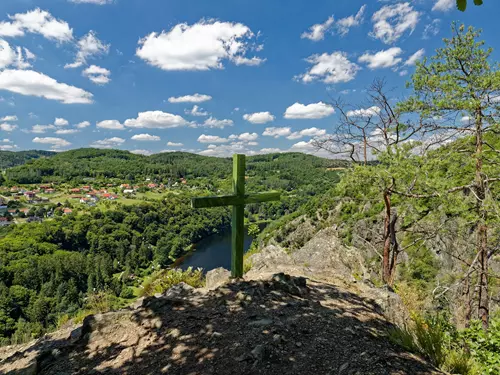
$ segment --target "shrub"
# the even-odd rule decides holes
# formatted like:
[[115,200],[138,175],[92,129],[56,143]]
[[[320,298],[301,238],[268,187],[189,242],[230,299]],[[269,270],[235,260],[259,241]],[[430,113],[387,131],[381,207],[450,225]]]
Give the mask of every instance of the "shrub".
[[194,270],[191,266],[188,269],[184,271],[180,269],[167,269],[159,271],[155,273],[143,283],[140,293],[141,296],[151,296],[157,293],[163,293],[173,286],[183,282],[195,288],[204,286],[204,276],[201,268]]

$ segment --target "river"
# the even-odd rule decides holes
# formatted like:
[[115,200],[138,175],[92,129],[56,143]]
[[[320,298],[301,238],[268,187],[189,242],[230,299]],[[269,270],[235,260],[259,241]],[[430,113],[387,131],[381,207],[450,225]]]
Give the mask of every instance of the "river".
[[[214,269],[220,267],[230,270],[231,266],[231,228],[221,233],[213,235],[204,239],[195,245],[195,251],[194,251],[183,258],[178,266],[184,270],[190,267],[196,268],[201,267],[206,272]],[[244,244],[244,248],[245,252],[249,249],[252,242],[252,237],[245,233]]]

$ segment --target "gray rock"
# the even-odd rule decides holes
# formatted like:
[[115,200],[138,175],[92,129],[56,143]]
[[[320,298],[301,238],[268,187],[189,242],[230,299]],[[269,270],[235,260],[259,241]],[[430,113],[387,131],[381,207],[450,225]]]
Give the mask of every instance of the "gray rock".
[[268,318],[264,318],[262,319],[261,319],[248,323],[249,326],[256,327],[262,327],[266,326],[271,325],[273,324],[273,320]]
[[223,268],[218,268],[207,272],[206,277],[206,288],[211,290],[214,289],[218,288],[218,287],[227,283],[230,281],[231,273],[227,270]]
[[134,309],[138,309],[145,306],[144,305],[145,297],[140,297],[142,298],[139,298],[134,302],[132,306]]
[[169,289],[165,292],[164,297],[168,299],[181,299],[186,297],[190,295],[194,290],[194,288],[187,284],[183,282],[179,283],[179,284],[175,285]]
[[264,345],[257,345],[251,352],[252,356],[258,361],[260,361],[263,359],[264,353]]

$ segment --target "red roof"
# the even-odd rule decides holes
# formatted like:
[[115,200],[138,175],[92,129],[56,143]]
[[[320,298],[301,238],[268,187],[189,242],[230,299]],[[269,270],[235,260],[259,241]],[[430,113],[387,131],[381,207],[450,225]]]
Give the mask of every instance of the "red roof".
[[72,213],[72,209],[66,208],[62,211],[65,213]]

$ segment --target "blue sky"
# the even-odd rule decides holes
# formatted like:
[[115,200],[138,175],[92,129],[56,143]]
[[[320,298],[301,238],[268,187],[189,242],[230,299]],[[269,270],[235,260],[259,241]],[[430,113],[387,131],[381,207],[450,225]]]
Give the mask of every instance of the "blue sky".
[[[483,28],[487,44],[496,48],[498,27],[495,15],[500,14],[500,2],[487,0],[482,8],[470,5],[466,13],[455,11],[454,0],[373,1],[349,0],[327,1],[227,0],[1,0],[0,8],[0,149],[13,151],[32,149],[61,150],[83,147],[106,147],[125,149],[140,153],[154,153],[166,150],[181,150],[224,157],[235,152],[250,154],[289,150],[311,152],[310,139],[327,133],[335,126],[336,115],[328,103],[331,97],[342,96],[346,102],[359,103],[363,97],[363,91],[375,77],[386,79],[395,96],[405,95],[405,84],[414,69],[414,62],[424,56],[430,56],[449,33],[451,20]],[[494,52],[494,58],[500,60],[499,52]]]

